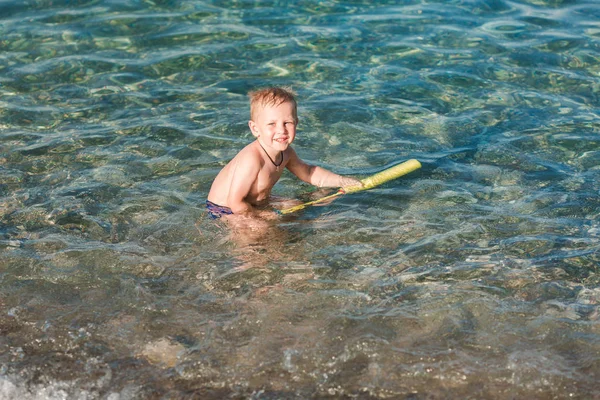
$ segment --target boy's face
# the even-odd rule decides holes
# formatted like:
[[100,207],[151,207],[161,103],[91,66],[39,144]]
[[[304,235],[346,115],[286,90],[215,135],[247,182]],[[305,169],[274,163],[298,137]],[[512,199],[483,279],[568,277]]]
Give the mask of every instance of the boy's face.
[[264,147],[269,147],[279,151],[285,150],[294,140],[296,133],[297,120],[294,111],[293,103],[285,102],[275,106],[268,105],[259,109],[254,120],[249,121],[249,126],[252,133]]

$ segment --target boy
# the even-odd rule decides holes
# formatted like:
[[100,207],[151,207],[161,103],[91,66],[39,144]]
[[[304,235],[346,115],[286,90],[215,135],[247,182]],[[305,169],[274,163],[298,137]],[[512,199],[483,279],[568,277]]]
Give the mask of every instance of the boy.
[[298,123],[297,106],[294,93],[289,88],[272,87],[250,93],[251,117],[248,124],[252,133],[257,139],[240,151],[219,173],[212,184],[207,200],[207,207],[211,217],[216,218],[231,214],[242,214],[254,216],[266,216],[255,208],[267,203],[272,189],[286,168],[303,181],[319,187],[340,187],[361,184],[359,180],[341,176],[320,167],[309,165],[302,161],[290,146],[295,138]]

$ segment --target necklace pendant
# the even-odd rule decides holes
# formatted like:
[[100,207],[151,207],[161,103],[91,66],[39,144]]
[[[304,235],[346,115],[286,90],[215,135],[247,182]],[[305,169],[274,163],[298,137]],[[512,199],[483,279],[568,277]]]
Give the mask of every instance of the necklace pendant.
[[259,145],[265,153],[268,158],[275,167],[276,167],[276,171],[279,172],[279,166],[283,163],[284,159],[284,155],[283,151],[280,151],[281,159],[281,160],[278,165],[275,162],[271,157],[269,154],[259,141],[258,140]]

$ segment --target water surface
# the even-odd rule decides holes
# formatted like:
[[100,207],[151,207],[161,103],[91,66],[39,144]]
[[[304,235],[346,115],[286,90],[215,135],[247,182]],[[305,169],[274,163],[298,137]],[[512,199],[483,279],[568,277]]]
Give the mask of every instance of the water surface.
[[[419,399],[464,398],[597,398],[600,375],[600,222],[600,108],[600,6],[593,0],[317,1],[294,2],[131,0],[0,0],[0,398],[38,399],[403,398]],[[251,139],[246,92],[265,85],[290,85],[298,93],[300,126],[295,148],[303,159],[343,174],[366,176],[413,157],[421,160],[424,168],[397,181],[277,220],[262,234],[242,238],[206,217],[203,203],[215,174]],[[307,200],[323,194],[285,173],[273,194]]]

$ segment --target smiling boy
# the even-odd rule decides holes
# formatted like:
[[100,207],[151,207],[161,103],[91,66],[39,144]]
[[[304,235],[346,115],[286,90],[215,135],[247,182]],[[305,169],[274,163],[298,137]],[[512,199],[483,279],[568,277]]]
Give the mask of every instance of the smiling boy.
[[286,168],[303,181],[319,187],[340,187],[361,184],[357,179],[341,176],[318,166],[310,165],[301,160],[290,145],[295,139],[298,122],[297,105],[294,93],[288,88],[272,87],[249,93],[251,110],[249,127],[256,140],[245,147],[221,170],[213,182],[207,200],[207,207],[210,215],[214,218],[232,214],[258,214],[256,207],[264,205],[268,202],[272,188],[279,179]]

